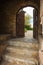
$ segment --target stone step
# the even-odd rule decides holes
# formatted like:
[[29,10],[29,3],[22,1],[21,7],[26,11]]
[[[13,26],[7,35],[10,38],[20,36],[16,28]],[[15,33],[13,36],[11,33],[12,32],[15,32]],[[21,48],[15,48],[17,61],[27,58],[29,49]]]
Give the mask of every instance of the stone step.
[[34,39],[31,39],[27,37],[23,37],[25,38],[17,38],[9,40],[8,42],[15,41],[25,42],[28,43],[28,42],[31,43],[38,43],[38,40]]
[[15,48],[11,47],[7,47],[7,50],[8,52],[4,54],[7,54],[15,56],[15,55],[19,57],[21,56],[22,57],[28,57],[26,58],[31,57],[37,58],[38,54],[38,51],[32,50],[21,48],[17,48],[13,47]]
[[29,62],[31,63],[27,62],[15,61],[11,63],[12,62],[8,62],[4,61],[1,65],[39,65],[37,63]]
[[18,52],[18,54],[20,50],[21,54],[23,52],[28,53],[30,51],[34,52],[38,52],[38,50],[35,50],[31,48],[30,49],[26,48],[18,47],[13,46],[15,47],[11,46],[8,46],[6,49],[7,51],[12,52]]
[[34,40],[34,43],[33,40],[30,41],[30,43],[28,39],[18,38],[20,39],[11,40],[7,41],[8,45],[6,49],[6,51],[3,57],[3,63],[0,65],[38,65],[38,45],[37,41]]
[[30,42],[29,41],[17,40],[12,40],[14,41],[10,40],[8,41],[7,42],[11,44],[14,43],[20,43],[29,44],[27,43],[31,44],[30,43],[32,44],[33,42],[33,44],[37,44],[39,42],[37,41],[38,42],[34,41],[31,42],[31,39]]
[[27,59],[25,58],[29,59],[27,58],[33,58],[38,59],[38,55],[37,52],[33,52],[35,53],[31,52],[26,54],[22,53],[18,53],[12,52],[14,53],[8,53],[3,56],[8,55],[14,57],[20,58],[24,58]]
[[38,50],[38,44],[36,43],[29,43],[16,41],[12,42],[12,41],[7,44],[10,46],[18,47],[27,48],[32,48],[36,50]]
[[[6,55],[4,58],[4,60],[12,64],[13,65],[14,62],[14,65],[34,65],[38,65],[38,61],[36,59],[32,58],[26,59],[22,59],[9,56]],[[22,63],[23,63],[24,64],[22,64]],[[9,65],[9,64],[8,63],[8,65]]]

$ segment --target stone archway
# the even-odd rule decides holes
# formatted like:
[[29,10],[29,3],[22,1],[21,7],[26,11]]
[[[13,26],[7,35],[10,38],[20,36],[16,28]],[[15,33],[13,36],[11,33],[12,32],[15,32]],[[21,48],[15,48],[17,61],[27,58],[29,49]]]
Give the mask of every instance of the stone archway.
[[[0,2],[1,7],[0,5],[1,9],[0,15],[1,13],[0,18],[1,18],[0,21],[1,22],[0,27],[0,34],[10,34],[13,38],[13,36],[16,37],[16,17],[17,13],[19,10],[20,9],[26,6],[31,6],[37,9],[38,11],[38,29],[39,27],[39,22],[40,24],[39,19],[40,19],[39,16],[40,18],[39,14],[40,15],[39,11],[40,7],[40,1],[38,0],[33,1],[35,0],[10,0],[12,1],[6,0],[7,1],[3,0],[5,1]],[[1,5],[1,3],[2,3],[2,4]],[[4,24],[6,25],[3,25]],[[39,33],[39,30],[38,31]]]
[[[38,17],[37,26],[36,28],[37,28],[37,35],[36,36],[38,36],[39,10],[38,9],[39,8],[36,3],[32,2],[32,1],[29,1],[28,3],[27,2],[24,2],[24,4],[20,4],[20,6],[19,6],[16,14],[19,12],[20,9],[24,7],[31,6],[31,7],[34,7],[37,10],[37,17]],[[34,33],[34,35],[36,34]],[[38,39],[38,37],[36,37]],[[17,32],[16,33],[17,34]],[[16,22],[17,23],[17,22]],[[36,23],[35,23],[36,24]],[[35,37],[35,36],[34,36]]]

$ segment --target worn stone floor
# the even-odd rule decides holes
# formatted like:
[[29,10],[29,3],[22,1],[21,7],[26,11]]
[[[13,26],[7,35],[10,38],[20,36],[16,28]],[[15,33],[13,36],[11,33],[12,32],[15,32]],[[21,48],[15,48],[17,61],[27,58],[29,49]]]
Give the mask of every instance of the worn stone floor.
[[25,32],[25,37],[29,37],[30,39],[33,38],[33,30],[27,30],[27,32]]
[[26,38],[20,38],[12,39],[5,42],[9,45],[6,47],[6,50],[3,56],[3,60],[1,64],[2,65],[38,65],[38,41],[34,39],[30,39],[25,37]]

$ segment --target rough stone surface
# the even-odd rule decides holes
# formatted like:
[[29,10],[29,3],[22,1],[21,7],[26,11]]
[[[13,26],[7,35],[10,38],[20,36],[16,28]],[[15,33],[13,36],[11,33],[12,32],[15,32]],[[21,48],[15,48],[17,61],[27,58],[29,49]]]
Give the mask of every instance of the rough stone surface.
[[43,36],[43,0],[40,0],[40,26],[41,24],[40,28],[41,27],[40,31]]
[[29,42],[29,38],[18,38],[20,39],[16,38],[18,39],[14,39],[7,41],[8,45],[6,49],[6,51],[3,57],[3,60],[1,65],[38,65],[38,43],[35,39],[31,39]]

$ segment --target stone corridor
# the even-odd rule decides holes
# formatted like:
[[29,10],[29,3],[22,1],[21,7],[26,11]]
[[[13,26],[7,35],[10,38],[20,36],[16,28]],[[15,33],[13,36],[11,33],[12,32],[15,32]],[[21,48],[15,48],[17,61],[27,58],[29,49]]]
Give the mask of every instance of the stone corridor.
[[[0,62],[1,64],[0,65],[43,65],[43,29],[42,31],[43,27],[43,0],[0,0]],[[24,27],[24,26],[22,19],[19,19],[18,23],[17,20],[18,14],[19,12],[18,11],[22,8],[26,7],[29,6],[36,8],[34,9],[37,9],[37,14],[36,12],[34,13],[35,15],[34,19],[35,17],[34,22],[35,20],[34,24],[34,28],[35,26],[34,31],[35,31],[33,37],[36,38],[38,37],[38,41],[34,39],[26,38],[27,37],[23,38],[16,38],[14,37],[18,37],[18,33],[21,34],[22,34],[21,29],[25,28]],[[41,40],[39,39],[40,37],[41,34]],[[15,39],[10,39],[13,37]],[[22,22],[21,24],[20,24],[21,20]],[[39,58],[40,55],[40,60]],[[22,25],[23,23],[23,27]],[[17,26],[18,24],[18,28]],[[20,25],[20,28],[19,26]],[[20,31],[17,31],[18,30]],[[38,54],[39,53],[41,54]]]
[[5,42],[8,44],[6,48],[5,52],[3,56],[3,59],[1,65],[38,65],[38,44],[37,40],[33,39],[25,38],[15,38],[17,39],[12,39]]

